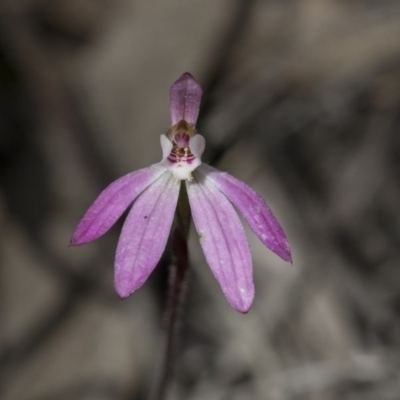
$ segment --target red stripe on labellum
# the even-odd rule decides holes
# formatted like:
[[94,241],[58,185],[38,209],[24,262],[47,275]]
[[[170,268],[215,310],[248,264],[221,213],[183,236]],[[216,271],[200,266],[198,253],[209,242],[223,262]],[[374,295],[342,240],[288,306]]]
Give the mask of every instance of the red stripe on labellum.
[[177,126],[178,132],[174,135],[172,140],[173,142],[173,148],[169,156],[168,155],[168,160],[172,163],[178,163],[183,162],[191,164],[196,157],[192,154],[189,147],[190,135],[185,131],[183,131],[187,128],[187,124],[185,121],[181,121]]
[[195,157],[191,152],[189,148],[189,147],[180,148],[176,145],[174,145],[174,146],[169,156],[168,155],[168,160],[173,163],[186,162],[190,165],[195,158]]

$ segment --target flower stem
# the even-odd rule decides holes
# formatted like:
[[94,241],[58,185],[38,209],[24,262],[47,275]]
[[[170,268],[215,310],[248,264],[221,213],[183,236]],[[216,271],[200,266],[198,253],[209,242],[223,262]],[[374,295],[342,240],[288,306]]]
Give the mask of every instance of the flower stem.
[[189,267],[188,246],[187,242],[190,225],[190,210],[185,183],[181,181],[181,188],[174,222],[171,233],[172,243],[172,262],[169,269],[168,298],[165,314],[165,334],[163,354],[163,358],[160,364],[158,373],[155,378],[149,400],[164,400],[169,382],[173,373],[178,334],[186,289],[188,277]]

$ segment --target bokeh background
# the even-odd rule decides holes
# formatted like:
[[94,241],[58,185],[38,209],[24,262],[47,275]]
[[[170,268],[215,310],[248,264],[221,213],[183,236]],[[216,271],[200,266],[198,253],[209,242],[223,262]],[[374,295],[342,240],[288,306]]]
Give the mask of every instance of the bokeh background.
[[400,400],[400,1],[390,0],[2,0],[0,10],[0,400],[146,400],[161,348],[167,256],[141,290],[122,302],[113,291],[113,259],[121,222],[97,242],[77,248],[67,247],[75,225],[101,189],[118,176],[161,160],[159,135],[169,129],[169,85],[185,71],[191,71],[204,87],[202,111],[198,126],[208,143],[204,160],[243,179],[263,195],[283,225],[292,246],[294,266],[283,263],[248,233],[253,251],[256,299],[250,314],[241,315],[230,308],[206,264],[194,234],[191,244],[192,270],[184,312],[176,372],[169,394],[169,399],[290,400]]

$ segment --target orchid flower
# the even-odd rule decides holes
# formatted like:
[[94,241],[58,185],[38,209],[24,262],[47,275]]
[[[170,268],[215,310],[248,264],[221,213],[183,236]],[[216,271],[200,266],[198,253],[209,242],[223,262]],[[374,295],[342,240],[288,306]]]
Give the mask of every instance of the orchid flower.
[[242,224],[234,207],[241,213],[251,229],[264,245],[285,261],[291,262],[291,254],[287,239],[280,225],[265,202],[253,189],[234,177],[201,162],[201,157],[205,147],[205,139],[195,129],[202,93],[201,87],[189,73],[184,73],[172,86],[170,92],[171,127],[166,135],[161,135],[162,159],[160,163],[129,173],[110,184],[98,197],[80,221],[71,240],[71,245],[80,245],[94,240],[105,234],[129,206],[133,205],[124,223],[117,247],[115,262],[115,289],[121,298],[127,297],[142,286],[159,261],[166,247],[177,206],[182,180],[185,184],[192,216],[206,260],[228,301],[235,310],[244,313],[248,312],[254,299],[254,289],[251,252]]

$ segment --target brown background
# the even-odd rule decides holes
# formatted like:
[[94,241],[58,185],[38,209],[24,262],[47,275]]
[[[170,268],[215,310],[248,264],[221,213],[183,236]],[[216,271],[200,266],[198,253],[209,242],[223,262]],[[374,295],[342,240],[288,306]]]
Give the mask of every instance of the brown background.
[[127,300],[119,301],[112,287],[113,258],[121,223],[96,242],[75,249],[67,246],[78,220],[102,188],[122,174],[161,160],[159,136],[169,128],[168,89],[183,71],[191,71],[204,86],[203,106],[198,128],[208,141],[204,160],[243,179],[263,195],[283,225],[293,248],[294,267],[284,264],[249,234],[253,251],[256,299],[250,314],[243,316],[230,308],[212,276],[195,239],[192,243],[192,271],[184,317],[176,375],[169,399],[376,400],[400,400],[400,2],[395,0],[249,0],[245,1],[223,0],[2,0],[0,10],[0,400],[122,400],[146,398],[160,348],[162,312],[165,301],[166,258],[144,287]]

